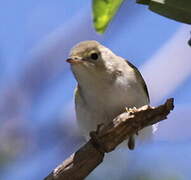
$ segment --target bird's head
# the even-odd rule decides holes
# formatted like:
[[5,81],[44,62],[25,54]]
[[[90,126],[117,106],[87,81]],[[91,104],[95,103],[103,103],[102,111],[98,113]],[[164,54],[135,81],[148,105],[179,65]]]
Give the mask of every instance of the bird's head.
[[112,78],[112,76],[111,75],[121,61],[120,57],[116,56],[111,50],[102,45],[96,41],[83,41],[73,47],[67,60],[71,65],[72,70],[75,76],[75,77],[79,83],[83,81],[94,81],[94,82],[107,78]]

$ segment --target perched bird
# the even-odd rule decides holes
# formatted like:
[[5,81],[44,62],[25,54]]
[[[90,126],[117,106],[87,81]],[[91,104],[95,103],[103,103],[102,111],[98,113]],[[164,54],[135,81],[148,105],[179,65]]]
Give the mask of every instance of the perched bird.
[[[88,139],[89,137],[89,132],[96,129],[98,124],[106,124],[113,120],[116,116],[123,112],[124,112],[125,108],[138,108],[144,105],[149,104],[149,96],[147,88],[143,78],[137,68],[132,64],[128,61],[121,57],[116,55],[109,49],[102,45],[96,41],[85,41],[80,43],[73,47],[67,60],[71,64],[71,68],[74,75],[78,83],[75,93],[75,107],[76,111],[77,121],[82,132],[84,136]],[[139,133],[138,138],[143,140],[144,139],[148,139],[152,137],[152,126],[144,129]],[[128,138],[128,145],[129,149],[134,149],[135,143],[134,138],[135,135]]]

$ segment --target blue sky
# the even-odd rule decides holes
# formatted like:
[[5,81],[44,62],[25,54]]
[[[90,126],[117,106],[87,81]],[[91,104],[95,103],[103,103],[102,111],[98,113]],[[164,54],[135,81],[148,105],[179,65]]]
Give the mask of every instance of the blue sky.
[[[190,60],[191,54],[186,43],[190,35],[190,26],[182,24],[158,15],[150,11],[144,6],[136,4],[130,1],[125,1],[104,35],[99,35],[93,30],[91,19],[91,1],[86,0],[82,1],[63,1],[59,0],[55,2],[48,0],[35,1],[30,0],[26,1],[21,0],[11,1],[9,0],[1,2],[0,19],[1,26],[0,31],[0,54],[1,76],[0,97],[1,101],[0,106],[1,117],[0,122],[1,126],[0,141],[2,142],[0,146],[0,155],[8,160],[0,169],[4,172],[0,175],[2,179],[40,179],[46,175],[60,162],[69,155],[82,143],[82,139],[79,135],[75,120],[73,101],[73,92],[76,83],[68,65],[65,61],[68,55],[70,48],[79,41],[94,39],[99,41],[111,49],[117,54],[129,60],[139,67],[148,84],[149,89],[151,96],[151,104],[158,104],[168,97],[174,97],[176,105],[175,111],[175,115],[170,116],[170,119],[159,127],[158,133],[156,133],[156,141],[143,149],[144,154],[148,155],[150,145],[153,149],[152,156],[147,159],[152,161],[153,156],[159,155],[167,157],[174,147],[178,147],[178,151],[180,162],[186,166],[189,166],[191,161],[187,161],[180,153],[186,153],[190,159],[187,149],[191,145],[189,142],[191,135],[189,128],[189,123],[191,95]],[[183,126],[185,134],[181,140],[182,144],[178,138],[171,138],[181,136],[181,132],[178,128],[181,123],[180,114],[184,111],[185,116]],[[190,173],[180,170],[180,179],[183,180],[190,177]],[[145,160],[140,160],[138,168],[141,168],[141,162]],[[40,170],[44,163],[47,162],[42,171]],[[168,132],[171,127],[173,133]],[[173,140],[174,145],[169,144]],[[152,165],[148,166],[147,172]],[[98,178],[97,175],[91,179]],[[162,140],[165,144],[160,144]],[[175,153],[171,156],[176,157]],[[156,147],[160,147],[158,151]],[[164,152],[165,147],[167,152]]]

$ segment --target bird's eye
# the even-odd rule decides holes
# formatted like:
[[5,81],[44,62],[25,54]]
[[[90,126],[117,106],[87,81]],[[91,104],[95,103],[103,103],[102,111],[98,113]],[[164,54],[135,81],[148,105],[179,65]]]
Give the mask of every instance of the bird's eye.
[[99,55],[97,53],[93,53],[90,55],[91,59],[96,60],[98,59]]

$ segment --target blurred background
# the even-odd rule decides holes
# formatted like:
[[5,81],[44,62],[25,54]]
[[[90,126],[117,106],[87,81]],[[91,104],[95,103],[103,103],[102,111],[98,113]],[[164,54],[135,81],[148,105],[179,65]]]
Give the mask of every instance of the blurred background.
[[165,18],[150,11],[144,6],[136,4],[132,1],[125,1],[104,35],[97,35],[92,27],[91,16],[91,0],[80,1],[46,0],[18,0],[1,1],[0,14],[0,103],[0,179],[7,180],[32,180],[43,179],[54,168],[85,142],[80,135],[76,126],[73,97],[73,93],[76,83],[68,65],[65,61],[72,46],[83,40],[97,40],[119,55],[128,59],[140,69],[148,85],[152,105],[157,105],[164,102],[167,97],[175,97],[175,109],[170,115],[168,120],[160,123],[157,131],[152,142],[137,147],[135,151],[127,153],[128,149],[120,149],[115,161],[109,166],[105,167],[100,166],[90,175],[88,179],[103,179],[108,173],[113,180],[123,179],[140,180],[191,180],[191,174],[191,89],[191,49],[187,43],[189,39],[191,27],[187,25]]

